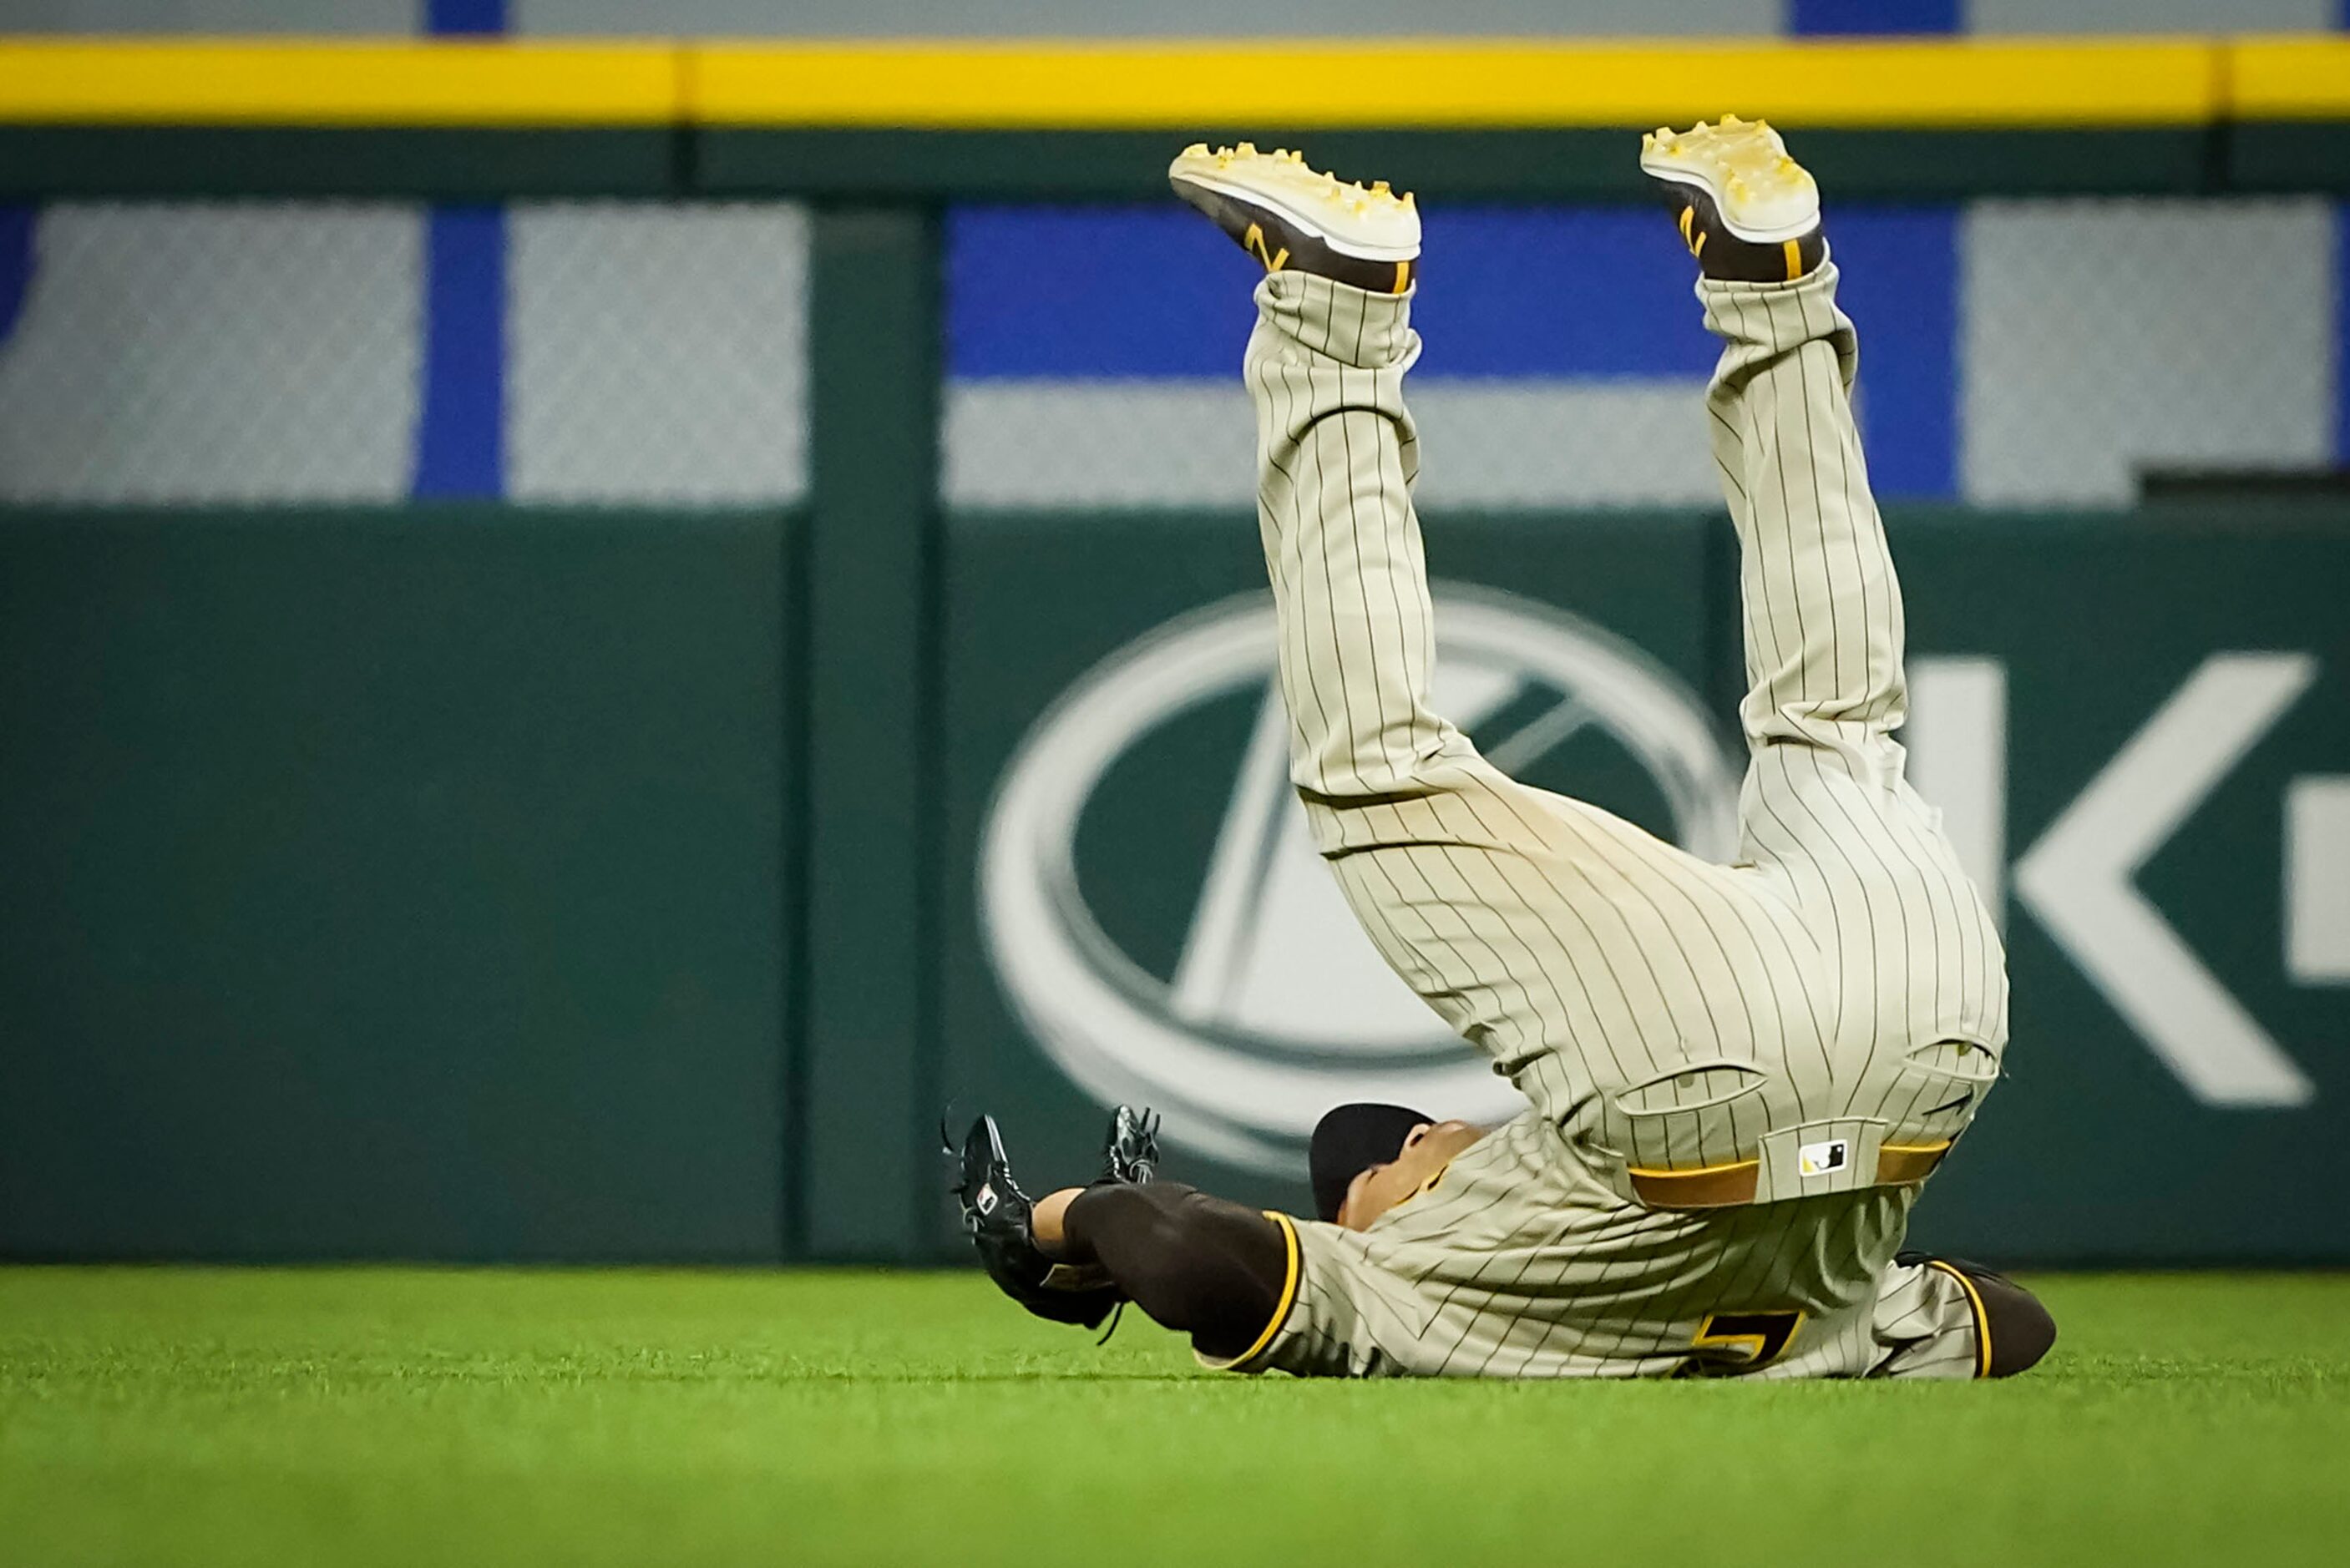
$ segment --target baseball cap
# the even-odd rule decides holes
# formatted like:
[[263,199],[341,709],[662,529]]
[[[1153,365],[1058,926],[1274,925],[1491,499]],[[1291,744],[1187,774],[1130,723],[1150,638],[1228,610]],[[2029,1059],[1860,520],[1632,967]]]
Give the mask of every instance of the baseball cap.
[[1309,1146],[1309,1172],[1317,1214],[1324,1221],[1335,1221],[1350,1183],[1364,1168],[1395,1159],[1413,1127],[1438,1120],[1421,1112],[1393,1105],[1351,1102],[1326,1112],[1313,1131]]

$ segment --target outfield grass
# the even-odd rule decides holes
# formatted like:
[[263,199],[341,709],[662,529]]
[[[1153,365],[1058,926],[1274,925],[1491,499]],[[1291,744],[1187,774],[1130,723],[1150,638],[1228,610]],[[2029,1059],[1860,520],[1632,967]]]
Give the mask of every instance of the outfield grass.
[[1869,1558],[1978,1564],[2336,1563],[2350,1559],[2350,1276],[2075,1277],[2039,1280],[2064,1338],[2038,1374],[2007,1385],[1346,1385],[1201,1375],[1179,1341],[1133,1314],[1109,1347],[1024,1318],[969,1275],[131,1270],[0,1270],[0,1561],[380,1563],[747,1562],[1084,1564],[1401,1562],[1779,1564]]

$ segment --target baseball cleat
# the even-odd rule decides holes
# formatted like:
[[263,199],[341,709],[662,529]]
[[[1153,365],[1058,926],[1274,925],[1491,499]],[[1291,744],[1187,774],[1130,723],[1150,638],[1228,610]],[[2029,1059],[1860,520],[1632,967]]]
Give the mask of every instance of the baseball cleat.
[[1680,234],[1706,275],[1716,279],[1762,283],[1795,281],[1817,267],[1826,255],[1817,183],[1788,153],[1779,134],[1765,123],[1725,115],[1718,124],[1700,123],[1679,133],[1664,127],[1642,137],[1641,168],[1660,185],[1677,213]]
[[1419,213],[1410,193],[1395,194],[1384,180],[1364,187],[1311,169],[1299,152],[1284,150],[1264,153],[1246,141],[1234,148],[1212,150],[1196,142],[1176,157],[1168,172],[1175,193],[1207,215],[1261,263],[1268,273],[1294,270],[1312,273],[1370,292],[1399,295],[1409,289],[1417,272],[1421,235]]
[[956,1160],[957,1179],[953,1187],[964,1226],[989,1275],[1005,1293],[1034,1314],[1056,1322],[1097,1327],[1124,1297],[1100,1268],[1066,1265],[1045,1255],[1033,1240],[1033,1202],[1014,1179],[997,1124],[983,1115],[972,1124]]
[[1121,1104],[1113,1113],[1104,1144],[1101,1180],[1131,1185],[1145,1185],[1153,1179],[1159,1156],[1157,1136],[1160,1117],[1147,1108],[1140,1112]]

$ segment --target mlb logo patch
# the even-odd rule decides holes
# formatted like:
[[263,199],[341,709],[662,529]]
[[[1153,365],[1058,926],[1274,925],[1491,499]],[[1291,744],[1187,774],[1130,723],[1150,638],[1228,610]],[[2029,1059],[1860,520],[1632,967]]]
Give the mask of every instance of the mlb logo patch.
[[1833,1139],[1802,1146],[1798,1149],[1798,1163],[1800,1174],[1806,1178],[1827,1175],[1845,1168],[1849,1161],[1848,1140]]

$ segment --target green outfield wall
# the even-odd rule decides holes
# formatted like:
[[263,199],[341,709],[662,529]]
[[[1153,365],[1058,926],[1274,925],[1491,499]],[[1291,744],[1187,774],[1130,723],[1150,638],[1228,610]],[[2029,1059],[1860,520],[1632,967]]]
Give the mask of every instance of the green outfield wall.
[[[485,511],[14,514],[0,517],[0,1251],[14,1257],[949,1258],[954,1247],[931,1154],[941,1107],[994,1109],[1042,1181],[1085,1174],[1102,1109],[1087,1085],[1168,1070],[1148,1049],[1201,1053],[1178,1085],[1182,1170],[1264,1203],[1305,1201],[1279,1151],[1232,1145],[1252,1116],[1235,1064],[1461,1061],[1360,985],[1323,902],[1242,807],[1280,786],[1252,746],[1266,700],[1261,567],[1247,515],[961,514],[931,523],[894,555],[827,551],[823,456],[808,516]],[[1927,1196],[1918,1227],[1934,1243],[2032,1261],[2350,1260],[2340,1118],[2350,1096],[2350,518],[2223,507],[2121,516],[1894,515],[1918,687],[1913,764],[2003,912],[2015,992],[2012,1076]],[[1739,679],[1731,537],[1716,516],[1430,516],[1434,574],[1480,629],[1454,691],[1481,741],[1536,782],[1589,795],[1664,832],[1700,834],[1737,761],[1726,718]],[[1626,659],[1703,742],[1574,711]],[[1333,1045],[1364,1006],[1369,1058]],[[1058,805],[1020,814],[1037,780],[1063,786]]]
[[448,512],[9,515],[0,522],[0,1252],[18,1257],[772,1260],[783,1237],[785,1077],[797,755],[783,650],[794,633],[784,524],[759,516],[504,515]]
[[[931,1261],[957,1256],[935,1153],[941,1110],[996,1110],[1039,1183],[1087,1175],[1105,1098],[1141,1086],[1168,1111],[1177,1168],[1261,1202],[1302,1205],[1294,1127],[1248,1091],[1264,1065],[1366,1094],[1397,1064],[1445,1069],[1448,1110],[1492,1106],[1492,1086],[1369,969],[1316,867],[1298,864],[1265,755],[1262,569],[1246,514],[941,514],[938,464],[942,203],[1149,196],[1174,135],[1311,136],[1319,157],[1493,201],[1631,198],[1624,131],[1742,106],[1805,126],[1805,156],[1836,191],[1872,197],[2350,191],[2350,43],[2193,39],[1765,44],[1728,49],[1564,45],[1497,82],[1489,46],[1409,46],[1356,62],[1424,92],[1367,120],[1329,45],[1087,46],[0,42],[0,198],[775,196],[809,202],[807,494],[786,513],[292,509],[0,512],[0,1257]],[[1930,1243],[2009,1261],[2350,1261],[2343,1115],[2350,1098],[2350,513],[2247,504],[2056,516],[1897,513],[1917,680],[1914,767],[2002,911],[2014,977],[2013,1070],[1919,1212]],[[1740,682],[1731,540],[1718,516],[1430,514],[1431,564],[1471,639],[1442,700],[1518,772],[1686,838],[1718,837],[1738,756],[1727,719]]]

